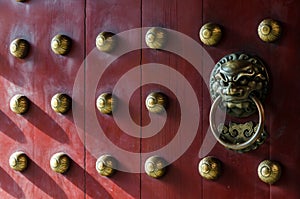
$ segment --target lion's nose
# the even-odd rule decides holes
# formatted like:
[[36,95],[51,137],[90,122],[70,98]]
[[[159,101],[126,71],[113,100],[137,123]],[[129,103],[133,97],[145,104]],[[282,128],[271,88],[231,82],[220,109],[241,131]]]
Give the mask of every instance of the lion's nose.
[[228,86],[223,90],[225,91],[224,94],[228,95],[232,95],[233,96],[238,94],[238,92],[236,91],[238,91],[234,84],[235,83],[229,82]]

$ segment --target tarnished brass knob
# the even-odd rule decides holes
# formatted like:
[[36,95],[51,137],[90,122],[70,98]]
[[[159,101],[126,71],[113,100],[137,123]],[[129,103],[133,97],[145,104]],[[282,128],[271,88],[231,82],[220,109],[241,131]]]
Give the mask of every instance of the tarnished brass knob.
[[114,33],[108,32],[100,32],[96,39],[96,45],[97,49],[103,52],[110,52],[115,48],[117,41],[117,39]]
[[221,161],[214,157],[210,156],[203,158],[200,162],[198,166],[198,168],[200,175],[204,178],[208,180],[215,180],[220,176],[221,172]]
[[11,98],[10,103],[10,109],[14,112],[18,114],[23,114],[27,112],[29,108],[30,103],[29,99],[26,96],[18,94],[16,95],[15,96]]
[[24,152],[20,151],[16,151],[18,152],[14,152],[10,157],[9,160],[9,164],[11,168],[17,171],[23,171],[27,168],[28,164],[28,159],[27,155]]
[[109,155],[103,155],[97,159],[96,165],[96,169],[99,174],[103,176],[110,176],[114,174],[117,168],[117,160],[111,156]]
[[10,45],[10,53],[14,56],[21,59],[25,58],[28,54],[29,50],[30,47],[29,42],[23,39],[18,38],[14,40],[13,40]]
[[210,23],[205,23],[201,28],[199,33],[200,39],[205,45],[212,46],[218,44],[222,37],[222,32],[221,28],[218,24]]
[[258,29],[258,34],[261,40],[265,42],[273,42],[277,40],[281,35],[282,30],[281,26],[279,22],[272,19],[265,19],[259,24]]
[[266,183],[271,184],[272,184],[279,180],[279,179],[281,175],[281,167],[279,163],[274,161],[266,160],[265,160],[261,162],[258,167],[258,175],[261,180]]
[[26,0],[16,0],[16,2],[26,2]]
[[64,173],[69,169],[70,163],[70,158],[65,153],[61,152],[60,152],[53,155],[50,160],[50,166],[52,170],[58,173]]
[[51,100],[51,106],[54,111],[62,114],[66,113],[70,110],[71,106],[72,99],[66,94],[58,93],[54,95]]
[[111,93],[103,93],[97,98],[96,105],[97,107],[100,112],[104,114],[111,114],[112,112],[115,107],[116,101],[114,97],[113,97]]
[[63,55],[65,55],[69,52],[71,48],[72,42],[71,38],[65,35],[57,34],[59,35],[54,36],[51,42],[51,47],[52,51],[56,54]]
[[145,167],[145,171],[147,174],[149,176],[153,178],[158,178],[162,177],[165,173],[166,171],[167,163],[163,158],[156,156],[152,156],[147,159],[144,166]]
[[167,31],[165,29],[158,27],[153,27],[148,30],[145,36],[145,41],[148,47],[152,49],[163,49],[167,41]]
[[145,102],[146,106],[149,111],[149,112],[156,113],[160,113],[164,111],[166,109],[167,105],[167,98],[164,94],[157,92],[151,92],[147,97]]

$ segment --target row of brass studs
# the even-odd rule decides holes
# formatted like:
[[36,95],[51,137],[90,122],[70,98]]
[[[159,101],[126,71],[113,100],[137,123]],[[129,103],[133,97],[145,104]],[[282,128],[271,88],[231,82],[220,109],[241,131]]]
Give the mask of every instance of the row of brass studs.
[[[269,184],[273,184],[279,180],[281,175],[281,167],[278,162],[267,160],[263,160],[259,165],[257,170],[259,178],[264,182]],[[221,175],[222,165],[221,161],[214,157],[209,156],[202,159],[199,164],[198,168],[200,175],[204,178],[208,180],[215,180]],[[158,156],[152,156],[145,161],[144,168],[147,175],[153,178],[159,178],[165,175],[167,167],[167,162],[162,158]],[[116,171],[118,166],[118,162],[115,158],[110,155],[105,154],[99,157],[96,162],[96,169],[99,174],[103,176],[112,176]],[[58,152],[51,157],[50,162],[50,166],[52,170],[58,173],[66,173],[69,169],[71,160],[68,155],[62,152]],[[9,160],[9,164],[11,168],[17,171],[23,171],[27,168],[29,159],[25,153],[21,151],[17,151],[10,156]]]
[[[146,107],[150,113],[151,112],[154,113],[158,113],[158,114],[164,111],[167,107],[167,96],[162,93],[158,92],[151,92],[147,97],[145,101]],[[112,94],[110,93],[102,93],[97,99],[96,101],[96,105],[99,111],[104,114],[110,114],[115,110],[117,105],[117,101],[116,97],[112,96]]]
[[[59,34],[55,36],[54,36],[51,41],[51,48],[54,53],[60,55],[66,55],[70,52],[72,44],[72,39],[65,35]],[[109,52],[113,50],[116,44],[116,41],[113,33],[107,32],[102,32],[97,36],[96,41],[96,47],[101,51],[105,52]],[[27,56],[29,52],[30,46],[29,42],[24,39],[20,38],[16,38],[18,39],[13,40],[10,45],[10,53],[14,56],[18,58],[23,59]]]
[[[55,54],[64,55],[68,54],[71,48],[72,42],[71,38],[65,35],[57,34],[51,41],[51,48],[52,50]],[[23,59],[27,56],[29,52],[30,46],[29,42],[24,39],[20,38],[16,38],[18,39],[13,40],[10,45],[10,53],[14,56],[18,58]]]
[[[280,38],[282,30],[280,23],[278,21],[271,19],[264,19],[259,25],[257,29],[257,32],[260,39],[265,42],[274,42]],[[199,33],[200,39],[205,45],[212,46],[218,44],[221,39],[222,35],[222,30],[220,26],[220,25],[212,23],[207,23],[202,26]]]
[[[145,171],[148,176],[155,178],[160,178],[165,174],[166,170],[167,163],[163,158],[156,156],[152,156],[145,161]],[[97,160],[95,166],[98,173],[103,176],[112,176],[116,171],[118,166],[118,162],[115,158],[108,154],[100,156]],[[59,152],[51,156],[50,162],[50,166],[52,170],[58,173],[64,174],[69,170],[71,163],[71,158],[66,154],[62,152]],[[9,164],[12,169],[16,171],[20,171],[21,172],[26,170],[28,166],[29,158],[25,153],[21,151],[17,151],[12,154],[9,159]]]
[[[64,173],[69,169],[70,163],[70,158],[65,153],[61,152],[60,152],[53,155],[50,160],[50,166],[52,170],[58,173]],[[9,159],[9,164],[11,168],[17,171],[19,171],[21,172],[27,169],[29,160],[28,156],[23,152],[21,151],[17,151],[12,154]]]
[[[281,167],[279,163],[275,161],[265,160],[259,164],[257,171],[258,175],[258,176],[262,181],[269,184],[273,184],[279,180],[281,176]],[[200,162],[198,168],[200,175],[204,178],[208,180],[215,180],[219,177],[220,177],[222,170],[222,162],[218,159],[214,157],[210,156],[203,158]]]
[[[281,26],[279,22],[272,19],[264,19],[259,25],[257,31],[259,36],[262,41],[267,42],[274,42],[280,38],[282,30]],[[221,39],[222,35],[222,31],[221,27],[217,24],[211,23],[207,23],[202,26],[200,30],[199,35],[200,39],[205,45],[212,46],[216,45]],[[148,30],[145,36],[145,41],[148,47],[154,49],[163,49],[163,48],[167,41],[167,33],[165,29],[157,27],[153,27]],[[117,44],[117,40],[114,33],[108,32],[102,32],[97,35],[96,41],[96,45],[97,49],[103,52],[109,52],[113,51]],[[65,35],[57,34],[51,41],[51,49],[55,54],[64,55],[68,54],[71,48],[72,42],[71,38]],[[10,47],[10,51],[12,55],[16,57],[21,59],[25,58],[28,54],[29,50],[29,42],[21,38],[17,38],[11,42]]]
[[[70,110],[72,101],[70,97],[66,94],[60,93],[58,93],[54,95],[51,100],[51,107],[55,112],[63,114],[67,113]],[[28,110],[30,106],[30,100],[25,96],[20,94],[16,94],[18,95],[13,96],[10,101],[10,108],[14,113],[21,114],[25,114]]]
[[[160,113],[166,109],[167,103],[167,98],[164,94],[157,92],[151,92],[147,97],[145,102],[148,110],[153,113]],[[61,93],[57,93],[52,97],[51,102],[51,107],[55,112],[63,114],[67,113],[71,109],[71,105],[72,101],[71,97],[66,94]],[[99,111],[104,114],[111,114],[116,107],[117,99],[113,97],[111,93],[103,93],[96,99],[96,105]],[[28,110],[30,105],[30,101],[25,95],[17,94],[11,98],[10,103],[10,109],[14,112],[18,114],[25,114]]]

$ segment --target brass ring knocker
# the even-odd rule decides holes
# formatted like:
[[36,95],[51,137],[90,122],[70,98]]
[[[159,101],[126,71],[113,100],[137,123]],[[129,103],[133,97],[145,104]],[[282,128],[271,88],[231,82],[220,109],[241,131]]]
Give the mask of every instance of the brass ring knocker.
[[[263,63],[259,58],[242,53],[233,53],[222,58],[215,66],[211,74],[210,81],[210,92],[211,96],[214,101],[211,107],[210,114],[210,127],[213,134],[219,143],[228,148],[240,152],[246,152],[255,149],[263,143],[267,133],[264,132],[264,124],[265,118],[263,106],[261,102],[265,99],[267,91],[267,87],[269,79],[266,69]],[[244,124],[229,123],[229,127],[222,127],[221,131],[215,124],[215,115],[217,107],[219,107],[227,112],[226,113],[234,117],[243,118],[247,117],[258,111],[259,117],[258,125],[254,127],[252,122],[248,122]]]
[[211,107],[210,114],[210,119],[209,117],[211,131],[218,142],[227,148],[239,151],[245,149],[249,147],[256,142],[256,140],[260,137],[263,130],[264,123],[265,119],[263,106],[262,105],[260,101],[254,96],[250,96],[250,97],[257,107],[259,116],[259,123],[257,128],[253,136],[248,140],[242,143],[234,144],[230,144],[223,141],[220,137],[220,133],[219,133],[215,123],[215,118],[214,118],[216,110],[218,105],[221,101],[222,99],[220,95],[213,103]]

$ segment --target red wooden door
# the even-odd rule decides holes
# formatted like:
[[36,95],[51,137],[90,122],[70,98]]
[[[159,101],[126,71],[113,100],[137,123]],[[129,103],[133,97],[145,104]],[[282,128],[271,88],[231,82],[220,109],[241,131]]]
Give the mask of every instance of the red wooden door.
[[[197,34],[201,26],[209,21],[221,25],[224,33],[221,42],[214,47],[203,46],[215,63],[228,54],[235,52],[245,52],[259,56],[267,65],[271,80],[268,96],[264,104],[266,119],[265,129],[269,134],[267,141],[257,150],[241,154],[226,149],[218,143],[211,149],[210,144],[212,138],[206,140],[206,136],[210,133],[208,120],[211,103],[208,85],[203,83],[209,81],[209,75],[214,65],[204,56],[203,52],[199,52],[199,56],[202,56],[202,74],[197,76],[192,66],[170,52],[147,50],[143,51],[143,58],[142,63],[159,62],[177,70],[187,78],[197,94],[201,113],[200,124],[194,141],[183,155],[170,165],[167,174],[160,180],[152,179],[142,173],[141,196],[145,198],[159,197],[164,198],[274,198],[299,198],[299,192],[297,188],[298,176],[297,166],[300,162],[298,154],[299,148],[299,136],[293,133],[297,129],[297,125],[299,109],[296,104],[299,98],[299,85],[294,79],[299,67],[294,68],[299,53],[295,45],[299,40],[297,36],[299,32],[299,16],[296,11],[300,6],[298,2],[292,1],[274,1],[270,2],[252,1],[243,2],[231,1],[194,1],[151,1],[143,2],[142,7],[143,26],[161,26],[182,32],[198,41]],[[178,130],[180,111],[176,97],[169,89],[158,85],[143,87],[143,100],[150,90],[159,90],[169,96],[168,119],[162,131],[150,141],[142,138],[142,151],[155,150],[159,147],[166,147],[174,137],[174,133]],[[215,181],[202,180],[197,171],[198,163],[201,158],[208,155],[215,156],[223,162],[223,169],[221,177]],[[271,186],[260,181],[257,175],[257,169],[260,162],[265,159],[275,160],[281,163],[283,170],[281,179]],[[266,43],[260,40],[257,34],[258,25],[264,18],[270,18],[280,21],[283,27],[283,33],[281,39],[274,43]],[[143,122],[147,120],[147,111],[143,109]],[[173,70],[164,77],[172,80]],[[141,74],[146,78],[150,75],[148,71]],[[194,104],[190,104],[190,108],[197,108]],[[178,90],[182,82],[178,80]],[[178,148],[183,143],[178,143]],[[291,153],[296,155],[291,158]]]
[[[85,194],[84,146],[79,137],[73,120],[72,111],[62,114],[57,113],[50,108],[51,97],[57,93],[64,93],[71,96],[76,75],[84,56],[84,1],[76,1],[71,3],[66,1],[29,1],[24,3],[13,1],[0,1],[1,45],[0,49],[1,59],[1,116],[1,161],[0,165],[1,175],[1,198],[83,198]],[[49,163],[51,156],[59,152],[65,152],[72,160],[72,168],[65,174],[59,174],[51,170]],[[51,49],[51,39],[58,34],[64,34],[72,39],[72,48],[68,54],[64,56],[55,54]],[[28,168],[23,172],[14,171],[9,166],[8,162],[10,155],[17,151],[23,151],[29,158]],[[30,101],[30,106],[28,112],[22,115],[16,114],[11,111],[9,106],[11,98],[17,94],[25,95]],[[10,55],[10,43],[17,38],[26,39],[30,45],[29,53],[23,60]]]
[[[87,197],[94,198],[140,198],[140,138],[131,136],[131,129],[126,128],[127,122],[122,122],[132,117],[133,124],[139,126],[141,118],[140,115],[140,89],[134,90],[132,97],[129,93],[130,82],[121,84],[121,88],[116,86],[121,78],[129,71],[135,68],[139,71],[139,67],[141,56],[139,50],[133,51],[123,55],[120,51],[125,50],[126,46],[133,44],[140,46],[140,35],[136,33],[132,35],[126,33],[121,35],[122,32],[140,27],[140,10],[141,2],[132,0],[116,1],[99,1],[87,0],[86,5],[86,57],[85,61],[86,65],[85,80],[85,123],[86,169],[87,175],[92,177],[86,180],[86,185]],[[121,118],[121,124],[116,122],[115,118],[117,113],[109,114],[103,114],[98,111],[96,107],[96,99],[103,93],[112,93],[116,100],[117,111],[124,109],[130,111],[130,115],[126,115],[123,120]],[[104,177],[98,174],[95,168],[96,160],[101,156],[107,154],[112,156],[118,161],[118,172],[110,177]],[[96,47],[96,38],[100,32],[110,32],[116,34],[117,44],[114,51],[110,52],[101,52]],[[131,81],[134,83],[140,83],[140,76],[138,75]],[[120,88],[118,92],[114,92],[115,87]],[[134,158],[127,154],[134,153]],[[128,104],[125,102],[128,98]]]
[[[300,138],[297,133],[300,109],[297,103],[300,99],[297,77],[300,71],[297,65],[299,36],[299,13],[300,3],[296,1],[262,1],[172,0],[130,0],[39,1],[30,0],[25,2],[0,2],[0,94],[2,101],[0,108],[0,143],[1,149],[0,174],[0,198],[170,198],[204,199],[231,198],[299,198],[299,144]],[[266,65],[270,78],[269,91],[263,105],[266,117],[265,128],[269,135],[265,143],[256,150],[241,154],[225,148],[215,140],[209,128],[209,114],[212,102],[209,91],[209,76],[215,64],[224,56],[235,52],[243,52],[258,56]],[[273,18],[281,23],[283,31],[280,39],[272,44],[261,41],[257,34],[257,26],[264,18]],[[278,161],[282,167],[282,176],[274,185],[268,185],[258,178],[257,169],[260,162],[265,159]],[[206,180],[199,175],[198,168],[200,160],[207,156],[214,156],[222,162],[222,171],[220,177],[215,181]],[[220,42],[214,46],[206,46],[200,42],[199,33],[201,26],[208,22],[218,23],[222,28],[223,34]],[[158,50],[148,48],[145,43],[145,34],[152,27],[166,27],[168,38],[165,48]],[[159,156],[169,163],[165,175],[156,180],[145,173],[145,161],[152,156]],[[100,176],[95,167],[97,159],[106,154],[113,156],[119,162],[116,171],[111,177]],[[165,95],[168,101],[166,111],[160,114],[150,113],[145,104],[147,96],[153,92],[159,92]],[[65,93],[72,97],[72,110],[65,114],[60,114],[51,109],[50,103],[52,96],[57,93]],[[65,34],[73,40],[70,52],[64,56],[55,54],[51,49],[51,39],[57,34]],[[71,158],[70,169],[64,174],[55,173],[49,166],[50,157],[57,152],[63,152]],[[111,32],[116,34],[117,44],[112,52],[101,52],[96,47],[96,38],[100,32]],[[103,93],[112,93],[116,100],[116,108],[112,114],[102,114],[97,110],[96,103],[98,96]],[[29,158],[28,168],[23,173],[11,169],[8,163],[10,155],[17,151],[23,151]],[[30,45],[29,54],[23,59],[13,57],[9,50],[10,42],[17,38],[26,39]],[[24,94],[31,102],[27,113],[20,115],[12,112],[9,106],[11,98],[17,94]],[[257,121],[256,114],[252,117],[240,120],[244,122],[250,120]]]

